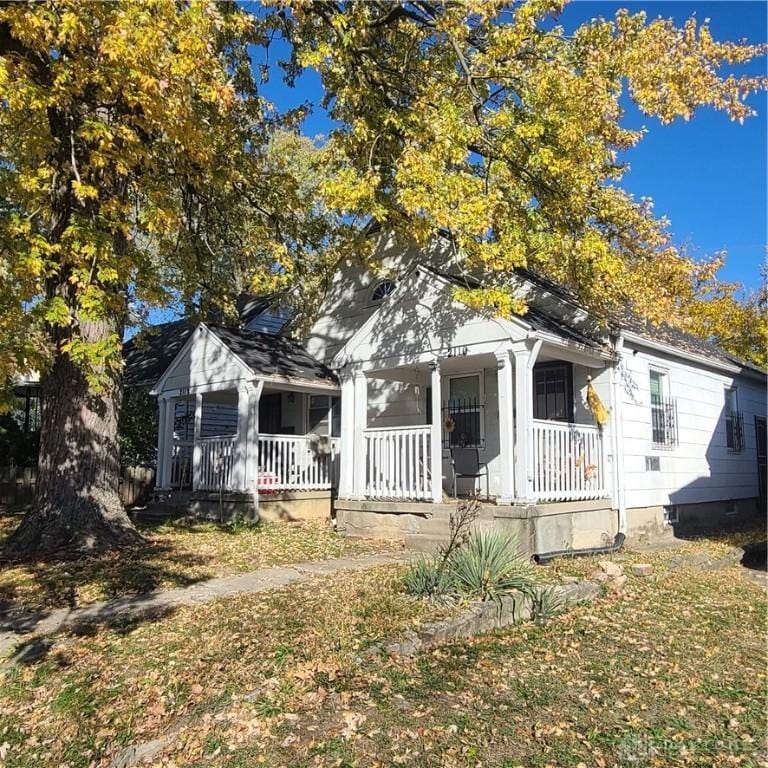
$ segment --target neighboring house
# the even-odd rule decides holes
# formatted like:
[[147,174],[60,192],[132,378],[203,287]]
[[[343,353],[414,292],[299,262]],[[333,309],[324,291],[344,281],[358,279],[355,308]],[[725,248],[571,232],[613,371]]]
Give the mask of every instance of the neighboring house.
[[[478,523],[513,528],[532,552],[604,546],[620,533],[656,535],[671,526],[712,526],[757,515],[762,489],[758,461],[765,451],[766,372],[733,359],[715,347],[672,329],[650,328],[632,318],[605,331],[562,290],[531,274],[521,271],[515,289],[529,300],[530,311],[524,317],[504,319],[470,309],[454,298],[455,287],[478,287],[451,262],[449,243],[437,241],[426,251],[400,248],[380,234],[378,273],[351,266],[341,269],[302,348],[280,336],[213,325],[180,328],[177,340],[184,343],[151,389],[161,400],[157,487],[175,495],[186,488],[198,510],[215,495],[233,509],[238,505],[294,516],[297,503],[328,513],[333,490],[338,527],[352,534],[397,536],[425,548],[444,537],[454,497],[477,493],[489,500]],[[596,425],[587,397],[590,386],[609,413],[603,428]]]

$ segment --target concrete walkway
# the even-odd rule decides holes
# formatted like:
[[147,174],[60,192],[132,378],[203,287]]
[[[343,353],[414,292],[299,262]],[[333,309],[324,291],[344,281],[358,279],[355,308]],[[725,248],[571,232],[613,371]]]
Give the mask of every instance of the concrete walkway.
[[90,624],[120,624],[179,606],[202,604],[221,598],[242,594],[254,594],[295,583],[306,581],[314,577],[342,572],[359,571],[382,565],[403,562],[410,556],[403,552],[388,552],[357,557],[341,558],[271,567],[234,575],[215,578],[188,586],[117,598],[80,607],[56,609],[49,612],[32,612],[11,604],[0,610],[0,659],[11,649],[31,636],[42,637]]

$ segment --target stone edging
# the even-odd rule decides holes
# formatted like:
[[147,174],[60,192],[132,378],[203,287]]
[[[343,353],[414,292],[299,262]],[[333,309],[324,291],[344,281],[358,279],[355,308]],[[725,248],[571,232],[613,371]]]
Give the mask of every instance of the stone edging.
[[[486,633],[499,628],[529,621],[533,618],[533,604],[531,598],[517,590],[504,596],[498,601],[474,601],[457,616],[424,625],[418,630],[409,630],[396,640],[371,648],[369,652],[408,656],[437,645]],[[601,592],[601,585],[594,581],[584,580],[571,583],[553,586],[548,588],[553,598],[562,604],[592,602]]]

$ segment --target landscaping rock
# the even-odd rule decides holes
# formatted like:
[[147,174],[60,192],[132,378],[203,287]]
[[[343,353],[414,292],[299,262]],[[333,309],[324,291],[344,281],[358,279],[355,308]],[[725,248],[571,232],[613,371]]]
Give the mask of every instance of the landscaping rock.
[[627,581],[627,576],[623,574],[615,578],[610,579],[608,584],[609,589],[614,592],[618,592],[622,591]]
[[597,566],[610,578],[617,578],[623,575],[623,570],[621,566],[611,561],[600,561]]
[[[376,647],[376,653],[380,650],[392,655],[410,656],[422,650],[441,644],[490,632],[495,629],[530,621],[534,613],[531,597],[516,591],[503,596],[499,601],[477,601],[472,603],[459,615],[425,625],[416,632],[409,630],[394,641]],[[600,594],[599,584],[589,581],[580,581],[550,588],[565,603],[573,603],[591,601]],[[368,649],[368,653],[372,653],[372,649]]]
[[603,582],[607,582],[609,578],[608,574],[601,570],[597,570],[592,572],[589,576],[589,580],[602,583]]
[[575,576],[562,576],[561,579],[564,585],[565,584],[572,584],[577,583],[580,581],[579,577]]
[[633,575],[641,577],[647,577],[653,574],[653,565],[642,563],[644,564],[633,564],[631,568]]

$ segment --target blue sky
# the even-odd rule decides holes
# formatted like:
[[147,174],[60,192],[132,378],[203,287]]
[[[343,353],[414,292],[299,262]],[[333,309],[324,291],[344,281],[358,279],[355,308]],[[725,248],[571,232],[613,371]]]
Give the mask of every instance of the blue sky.
[[[713,110],[703,110],[689,123],[679,121],[666,127],[642,115],[628,103],[626,123],[632,127],[645,126],[649,132],[642,142],[625,157],[631,168],[624,178],[623,186],[636,195],[654,198],[656,214],[669,217],[675,242],[686,247],[691,256],[703,257],[719,250],[729,251],[723,277],[755,288],[759,281],[759,267],[765,257],[768,201],[766,191],[768,116],[768,97],[760,93],[749,100],[759,115],[740,125]],[[680,24],[693,13],[701,20],[709,18],[715,39],[734,40],[745,38],[754,43],[767,41],[767,4],[761,1],[627,2],[578,0],[567,7],[559,23],[569,28],[597,16],[612,17],[617,9],[645,10],[650,18],[660,15],[673,18]],[[294,89],[287,89],[275,72],[263,93],[281,109],[307,101],[318,103],[322,94],[319,79],[313,71],[302,75]],[[308,135],[328,134],[333,125],[317,105],[302,129]],[[766,60],[753,62],[741,71],[766,75]]]

